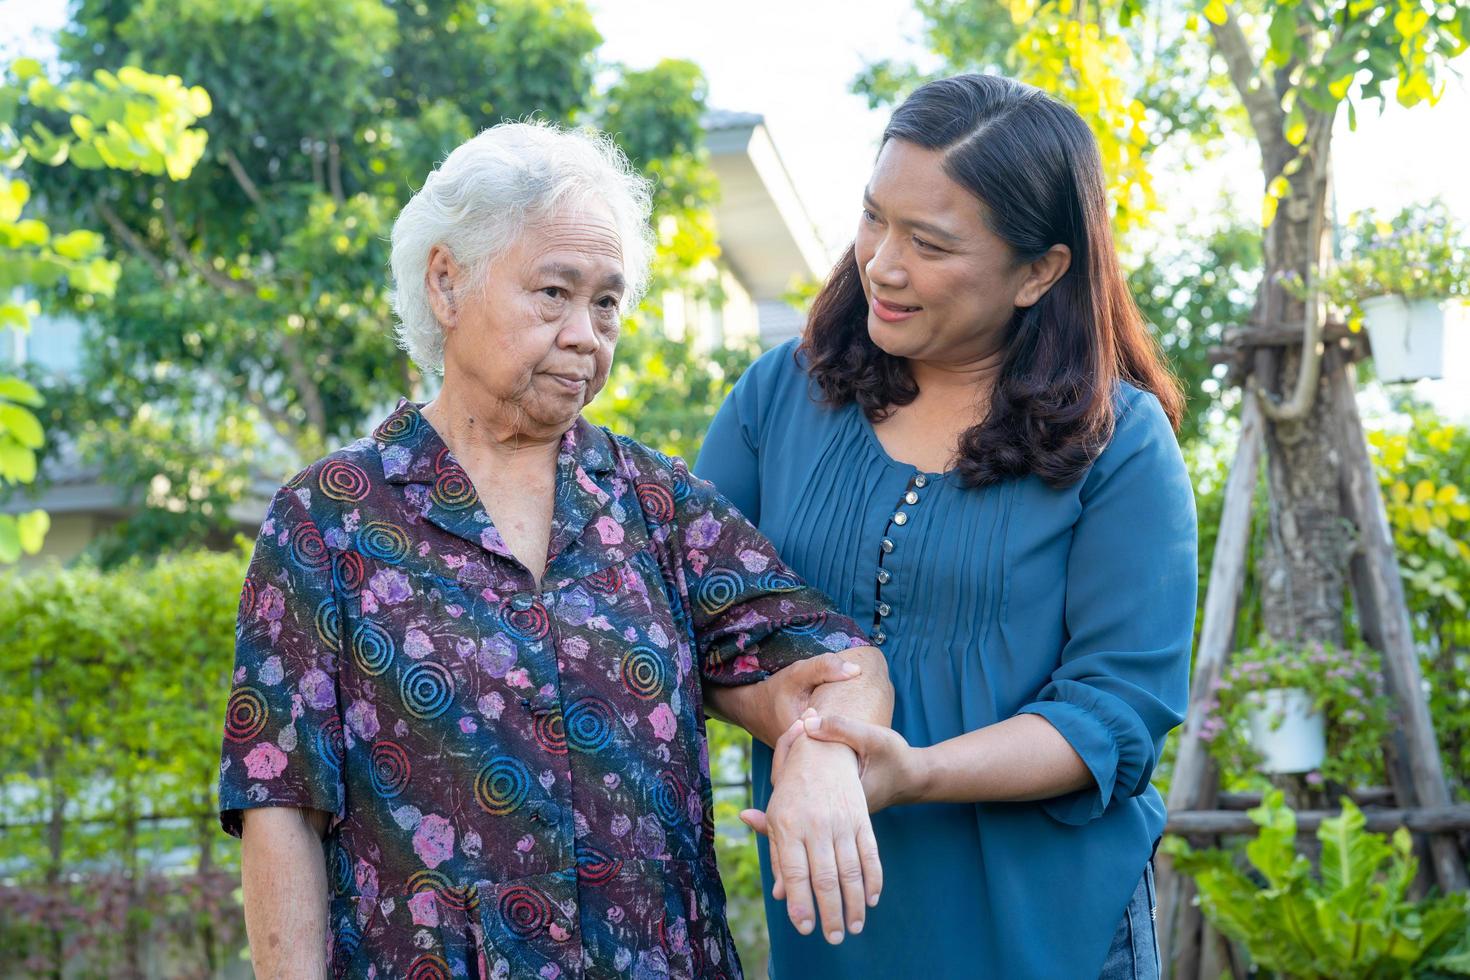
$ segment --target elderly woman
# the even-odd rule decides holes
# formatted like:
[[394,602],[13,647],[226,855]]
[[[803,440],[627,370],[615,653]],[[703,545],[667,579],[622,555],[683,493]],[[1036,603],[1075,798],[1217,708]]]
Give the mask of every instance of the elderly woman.
[[[733,506],[679,462],[587,423],[580,414],[607,379],[621,316],[644,286],[649,250],[647,187],[607,139],[538,125],[506,124],[484,132],[453,152],[405,207],[394,227],[392,258],[401,341],[420,367],[443,371],[443,389],[426,406],[403,400],[368,436],[308,467],[277,492],[261,530],[240,601],[236,668],[225,721],[219,809],[225,831],[243,838],[242,879],[251,950],[259,976],[472,977],[739,977],[715,861],[705,716],[714,705],[771,744],[807,705],[887,724],[892,704],[883,661],[855,625],[799,580]],[[880,872],[853,750],[807,739],[787,764],[768,811],[781,848],[800,855],[817,887],[815,906],[798,873],[790,885],[800,924],[838,942],[877,897]]]

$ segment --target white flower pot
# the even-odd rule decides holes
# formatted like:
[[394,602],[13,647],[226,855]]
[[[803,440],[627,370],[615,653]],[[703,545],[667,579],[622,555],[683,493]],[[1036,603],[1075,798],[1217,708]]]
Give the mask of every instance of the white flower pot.
[[1325,720],[1321,712],[1314,710],[1310,693],[1300,688],[1280,688],[1254,692],[1249,697],[1257,706],[1249,715],[1250,741],[1263,758],[1260,768],[1263,773],[1301,773],[1319,769],[1326,757]]
[[1401,295],[1385,295],[1364,300],[1360,303],[1364,316],[1364,322],[1369,334],[1376,371],[1381,381],[1388,383],[1442,377],[1444,357],[1444,301],[1433,299],[1405,300]]

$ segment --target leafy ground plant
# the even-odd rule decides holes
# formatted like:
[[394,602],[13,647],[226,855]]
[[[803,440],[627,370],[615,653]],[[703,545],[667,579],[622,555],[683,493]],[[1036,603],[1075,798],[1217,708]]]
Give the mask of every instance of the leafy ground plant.
[[1380,978],[1470,976],[1470,905],[1462,894],[1412,901],[1407,894],[1418,868],[1409,832],[1401,827],[1391,837],[1366,831],[1364,813],[1344,796],[1341,815],[1323,821],[1317,833],[1322,850],[1317,869],[1297,848],[1297,818],[1276,789],[1248,814],[1261,830],[1244,848],[1245,868],[1237,852],[1219,849],[1195,850],[1181,839],[1170,837],[1163,845],[1178,869],[1194,877],[1205,917],[1224,934],[1244,945],[1256,966],[1292,978],[1371,980]]

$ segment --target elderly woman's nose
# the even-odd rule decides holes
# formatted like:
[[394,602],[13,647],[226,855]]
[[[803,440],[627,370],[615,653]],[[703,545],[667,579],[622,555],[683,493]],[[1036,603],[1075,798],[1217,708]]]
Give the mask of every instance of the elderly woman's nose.
[[594,352],[600,345],[600,339],[593,321],[593,313],[589,307],[579,306],[570,313],[563,325],[558,337],[558,345],[584,353]]

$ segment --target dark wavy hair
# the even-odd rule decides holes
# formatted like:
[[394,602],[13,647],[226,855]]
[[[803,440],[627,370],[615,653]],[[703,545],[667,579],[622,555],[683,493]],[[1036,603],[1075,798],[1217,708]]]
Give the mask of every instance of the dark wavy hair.
[[[1165,366],[1122,277],[1111,232],[1100,157],[1095,138],[1076,111],[1031,86],[995,75],[965,74],[923,84],[896,110],[883,134],[883,145],[893,138],[943,153],[945,173],[981,201],[988,228],[1006,242],[1018,263],[1036,261],[1057,243],[1071,249],[1071,266],[1034,306],[1016,310],[1005,332],[1003,362],[985,419],[962,434],[957,465],[965,485],[982,486],[1033,473],[1053,487],[1068,486],[1080,478],[1111,438],[1114,426],[1114,398],[1120,378],[1156,396],[1177,432],[1183,404],[1179,383]],[[799,351],[825,402],[836,407],[855,401],[871,421],[881,421],[896,407],[911,403],[919,394],[906,360],[883,352],[868,336],[866,303],[853,246],[849,247],[816,297]]]

